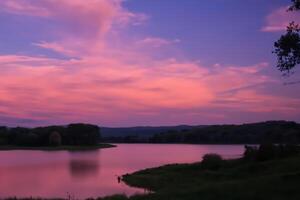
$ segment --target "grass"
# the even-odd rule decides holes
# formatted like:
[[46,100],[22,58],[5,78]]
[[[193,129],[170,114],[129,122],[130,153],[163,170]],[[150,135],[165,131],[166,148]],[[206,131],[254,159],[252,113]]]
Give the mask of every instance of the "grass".
[[104,143],[100,143],[102,144],[87,146],[73,146],[75,145],[69,146],[56,146],[58,147],[50,146],[33,147],[19,146],[12,146],[10,145],[0,146],[0,151],[3,150],[36,150],[51,151],[55,151],[64,150],[73,151],[92,150],[104,148],[108,148],[115,147],[117,146],[115,145]]
[[116,199],[121,200],[125,199],[136,200],[196,200],[200,199],[205,200],[254,200],[264,200],[268,199],[277,200],[296,200],[300,199],[300,192],[299,188],[300,176],[300,156],[293,156],[295,157],[262,162],[251,162],[240,159],[223,161],[221,169],[215,170],[204,170],[201,163],[169,165],[152,169],[148,169],[124,176],[124,181],[131,186],[145,188],[155,192],[144,196],[134,196],[130,198],[123,196],[103,198],[106,200],[112,200]]

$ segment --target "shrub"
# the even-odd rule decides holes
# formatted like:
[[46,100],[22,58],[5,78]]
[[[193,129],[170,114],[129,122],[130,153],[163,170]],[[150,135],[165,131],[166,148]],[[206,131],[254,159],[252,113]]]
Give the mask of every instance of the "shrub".
[[245,145],[245,150],[243,158],[246,160],[256,160],[258,152],[258,147],[254,146]]
[[72,124],[68,125],[67,130],[67,132],[73,145],[95,145],[99,143],[100,137],[100,130],[98,126],[87,124],[82,124],[78,123],[80,124]]
[[278,147],[274,146],[276,145],[270,144],[261,144],[259,147],[257,156],[257,160],[259,161],[263,161],[270,160],[275,158],[277,153],[276,150]]
[[60,146],[62,142],[61,141],[61,135],[57,132],[55,131],[51,133],[49,137],[49,145],[54,146]]
[[221,156],[217,154],[207,154],[203,156],[203,161],[202,159],[201,165],[203,169],[213,170],[217,170],[221,167],[222,163],[223,160]]
[[300,148],[298,145],[284,144],[277,145],[271,144],[262,144],[258,147],[252,146],[245,146],[244,158],[245,160],[258,161],[264,161],[281,158],[284,158],[299,154],[300,150]]

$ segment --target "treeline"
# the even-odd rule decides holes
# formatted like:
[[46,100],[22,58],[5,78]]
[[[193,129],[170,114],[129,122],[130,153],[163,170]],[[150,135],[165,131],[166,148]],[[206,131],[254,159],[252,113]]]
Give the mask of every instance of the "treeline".
[[234,143],[239,144],[243,144],[247,143],[250,144],[273,143],[300,143],[300,125],[294,122],[278,121],[269,121],[271,122],[266,122],[250,124],[236,125],[215,125],[202,128],[198,129],[193,129],[189,131],[170,131],[166,133],[157,134],[150,138],[149,137],[149,142],[156,143],[177,143],[216,144],[230,144]]
[[71,124],[66,126],[53,126],[32,128],[15,127],[17,128],[0,127],[0,145],[26,146],[33,147],[46,146],[77,145],[81,146],[86,145],[95,145],[99,143],[100,137],[100,130],[98,126],[89,124]]
[[157,134],[168,131],[169,130],[182,130],[184,129],[189,130],[196,127],[201,127],[199,126],[179,125],[175,126],[146,126],[126,127],[113,127],[115,128],[109,127],[101,127],[101,132],[103,137],[122,137],[130,135],[132,136],[145,137],[149,137],[155,135],[153,134]]
[[254,123],[250,124],[234,125],[216,125],[193,128],[189,130],[188,129],[176,130],[170,130],[151,136],[147,138],[142,138],[136,135],[129,135],[121,137],[109,137],[104,139],[111,142],[142,143],[178,143],[201,144],[250,144],[273,143],[300,143],[300,124],[294,122],[282,121],[267,121],[269,122]]
[[128,134],[130,135],[120,136],[109,136],[103,137],[103,141],[109,143],[150,143],[150,138],[153,136],[144,137],[140,135],[134,135]]

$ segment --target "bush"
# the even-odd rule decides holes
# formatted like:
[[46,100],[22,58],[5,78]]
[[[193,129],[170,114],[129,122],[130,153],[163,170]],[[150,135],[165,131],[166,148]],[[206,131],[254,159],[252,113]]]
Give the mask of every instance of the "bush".
[[207,154],[203,156],[203,161],[202,159],[201,165],[203,169],[213,170],[217,170],[222,166],[222,162],[223,160],[221,156],[217,154]]
[[60,146],[62,142],[61,141],[61,135],[57,132],[55,131],[51,133],[49,137],[49,145],[54,146]]
[[300,150],[300,147],[298,145],[288,144],[286,145],[281,145],[279,146],[280,150],[280,157],[286,157],[295,155],[299,154]]
[[6,138],[0,138],[0,145],[7,145],[7,143],[8,143]]
[[277,154],[276,150],[279,148],[272,144],[261,144],[258,150],[257,159],[259,161],[263,161],[270,160],[274,159],[277,155]]
[[245,150],[243,158],[246,160],[256,160],[257,158],[258,151],[258,147],[256,146],[251,146],[245,145]]
[[258,161],[264,161],[281,158],[285,158],[296,155],[300,153],[300,148],[298,145],[284,144],[279,145],[269,144],[262,144],[258,147],[254,146],[245,146],[244,158],[245,160]]
[[72,145],[95,145],[99,143],[100,137],[100,130],[98,126],[87,124],[82,124],[78,123],[80,124],[72,124],[68,125],[67,129],[67,133],[69,136],[72,143]]

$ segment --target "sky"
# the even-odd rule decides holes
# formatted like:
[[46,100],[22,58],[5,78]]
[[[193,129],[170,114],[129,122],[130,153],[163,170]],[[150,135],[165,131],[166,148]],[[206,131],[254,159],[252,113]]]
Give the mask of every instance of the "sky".
[[300,13],[285,12],[290,0],[174,0],[170,1],[158,0],[0,0],[0,125],[29,127],[80,122],[97,124],[101,126],[149,126],[187,124],[193,125],[206,124],[236,124],[272,120],[291,120],[300,122],[300,84],[292,84],[300,81],[298,68],[292,76],[284,77],[276,68],[276,57],[272,52],[274,42],[284,33],[286,25],[291,21],[300,22]]

